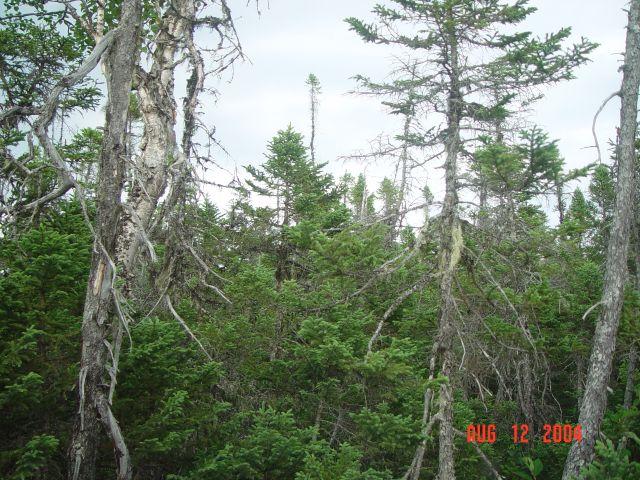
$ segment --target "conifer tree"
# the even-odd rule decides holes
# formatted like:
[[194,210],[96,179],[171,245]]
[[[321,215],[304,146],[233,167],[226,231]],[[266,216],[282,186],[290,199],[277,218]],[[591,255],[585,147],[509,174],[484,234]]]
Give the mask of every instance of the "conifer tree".
[[246,181],[254,193],[275,199],[276,205],[274,212],[276,216],[276,224],[282,227],[287,227],[295,224],[304,219],[311,219],[321,213],[323,207],[327,207],[336,197],[331,176],[323,173],[322,169],[327,164],[318,164],[307,157],[307,148],[304,144],[302,135],[295,131],[290,124],[285,130],[280,130],[267,146],[267,160],[261,167],[247,166],[246,170],[252,177]]
[[[443,121],[439,134],[444,150],[445,192],[440,219],[441,229],[439,251],[440,311],[436,351],[441,375],[448,380],[441,383],[439,391],[439,456],[438,479],[455,479],[454,461],[453,394],[455,354],[454,347],[456,308],[453,292],[455,272],[461,255],[463,240],[458,211],[458,160],[463,151],[463,135],[466,128],[490,123],[504,113],[504,104],[517,95],[524,97],[531,86],[551,83],[571,78],[574,68],[586,61],[586,55],[596,46],[586,40],[565,50],[562,43],[570,35],[570,28],[565,28],[542,39],[535,38],[530,32],[501,33],[505,25],[517,25],[536,9],[523,0],[514,2],[450,0],[429,1],[419,0],[394,0],[391,7],[376,5],[373,10],[379,22],[371,25],[355,18],[346,19],[352,29],[366,42],[399,45],[421,59],[421,69],[418,74],[422,81],[423,107],[430,113],[440,114]],[[424,450],[416,456],[407,474],[407,478],[418,479]],[[480,48],[492,55],[483,55],[487,60],[477,62],[472,54]],[[425,396],[425,418],[429,418],[430,396]],[[495,92],[502,92],[500,97],[495,98]]]
[[582,441],[573,443],[566,461],[562,479],[568,480],[581,474],[581,469],[592,461],[595,453],[595,446],[607,403],[607,391],[613,360],[624,295],[624,287],[627,275],[627,258],[633,214],[633,202],[635,197],[636,145],[638,98],[638,91],[640,87],[640,0],[632,0],[629,9],[622,84],[619,93],[621,99],[620,122],[620,133],[617,146],[618,170],[615,194],[615,206],[605,262],[604,285],[601,301],[602,308],[594,336],[586,383],[578,420],[585,433]]
[[[323,164],[317,164],[307,157],[307,148],[304,144],[303,136],[290,125],[286,129],[280,131],[268,144],[267,161],[259,168],[249,166],[245,168],[251,176],[247,183],[253,192],[275,200],[275,209],[271,210],[275,218],[271,219],[275,249],[275,273],[276,291],[280,291],[284,281],[291,279],[296,272],[292,260],[295,250],[290,238],[291,228],[305,221],[321,224],[323,218],[331,209],[332,205],[337,199],[337,192],[333,186],[333,177],[322,172]],[[276,313],[275,333],[270,358],[275,359],[280,348],[283,325],[283,311],[279,307]]]

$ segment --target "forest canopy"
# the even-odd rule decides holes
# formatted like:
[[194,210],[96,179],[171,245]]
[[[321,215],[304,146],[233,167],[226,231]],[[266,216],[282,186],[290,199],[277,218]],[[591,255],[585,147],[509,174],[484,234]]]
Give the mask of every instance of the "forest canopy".
[[[595,42],[572,34],[570,17],[565,27],[538,35],[527,29],[537,2],[522,0],[391,0],[370,4],[371,17],[334,18],[372,54],[396,51],[394,66],[380,79],[353,70],[352,93],[380,105],[400,129],[362,140],[363,150],[329,159],[318,146],[322,137],[323,73],[320,69],[301,79],[307,123],[272,124],[262,157],[242,164],[229,183],[223,180],[225,141],[202,113],[215,108],[237,65],[252,57],[242,44],[242,11],[253,7],[271,16],[266,4],[223,0],[0,0],[0,477],[8,479],[129,480],[356,480],[555,479],[628,480],[640,477],[640,393],[637,382],[640,329],[640,186],[637,121],[640,80],[640,0],[631,0],[626,8],[625,50],[612,92],[580,127],[594,130],[583,162],[567,162],[555,134],[530,120],[538,101],[558,85],[572,82],[599,49]],[[612,103],[620,113],[616,131],[597,141],[597,116]],[[381,162],[390,173],[382,179],[354,168],[336,176],[334,165],[346,158],[362,166]]]

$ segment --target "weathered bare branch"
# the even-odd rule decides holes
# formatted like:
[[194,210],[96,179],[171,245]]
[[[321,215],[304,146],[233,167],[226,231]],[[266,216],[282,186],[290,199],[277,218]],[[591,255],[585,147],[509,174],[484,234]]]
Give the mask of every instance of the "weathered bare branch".
[[209,361],[213,361],[212,357],[204,347],[200,341],[195,335],[186,323],[175,310],[171,302],[169,295],[165,295],[164,298],[167,306],[174,317],[185,331],[190,338],[196,343],[205,355]]
[[609,101],[617,96],[620,96],[621,92],[617,91],[611,94],[605,99],[596,112],[593,119],[591,128],[594,141],[594,146],[597,152],[597,160],[598,164],[601,164],[601,151],[596,130],[596,123],[599,115],[605,107]]
[[373,345],[379,337],[385,322],[397,309],[404,301],[416,292],[423,288],[428,279],[431,278],[431,275],[425,275],[417,282],[412,286],[401,293],[392,303],[387,309],[380,320],[375,330],[368,343],[367,350],[367,354],[371,354]]
[[[471,444],[474,449],[484,463],[495,480],[504,480],[504,477],[502,477],[489,459],[476,442],[471,442]],[[455,434],[460,437],[466,438],[466,434],[458,429],[454,429]]]

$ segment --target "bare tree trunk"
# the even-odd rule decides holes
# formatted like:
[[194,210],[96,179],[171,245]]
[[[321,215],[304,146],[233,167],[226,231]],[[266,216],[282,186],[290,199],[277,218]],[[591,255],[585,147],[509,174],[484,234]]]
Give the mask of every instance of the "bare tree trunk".
[[330,446],[334,445],[337,440],[339,429],[341,428],[341,424],[344,416],[344,411],[343,409],[340,405],[338,408],[338,415],[335,422],[330,438],[329,443]]
[[640,0],[631,0],[627,30],[625,60],[621,94],[620,138],[618,144],[619,172],[616,193],[616,201],[606,260],[602,304],[602,312],[596,328],[583,401],[580,408],[579,421],[583,430],[583,441],[573,443],[566,461],[562,479],[568,480],[573,476],[578,476],[581,468],[591,462],[594,456],[595,444],[607,402],[607,384],[610,376],[623,298],[630,230],[634,195],[635,147],[638,99],[638,90],[640,86]]
[[485,228],[487,224],[488,214],[489,216],[488,207],[488,190],[484,176],[481,172],[479,175],[480,186],[479,184],[479,204],[478,213],[476,221],[476,225],[481,229]]
[[627,378],[626,382],[624,398],[623,402],[623,406],[627,411],[631,408],[633,401],[633,397],[635,386],[635,375],[637,367],[638,357],[638,353],[637,344],[633,343],[630,348],[627,370]]
[[311,129],[310,148],[311,158],[312,162],[315,162],[315,145],[316,127],[317,105],[317,94],[312,85],[311,90],[311,97],[310,101],[311,105]]
[[[633,342],[630,348],[627,370],[627,376],[623,404],[623,408],[628,411],[631,407],[633,403],[633,396],[635,388],[635,378],[637,366],[638,356],[637,344]],[[624,433],[618,445],[619,450],[625,449],[628,441],[628,436]]]
[[113,442],[117,464],[117,479],[130,479],[132,472],[127,449],[117,423],[110,410],[108,371],[111,347],[108,340],[112,325],[115,299],[113,282],[116,274],[113,260],[116,249],[116,240],[121,209],[120,205],[126,158],[126,130],[132,80],[138,56],[141,15],[141,0],[125,0],[122,5],[118,36],[114,43],[107,53],[103,62],[108,94],[104,134],[100,159],[97,192],[97,214],[92,260],[83,316],[82,333],[82,350],[78,388],[79,409],[74,428],[69,452],[70,458],[69,478],[73,480],[92,480],[96,478],[95,466],[100,436],[100,423]]
[[312,441],[316,441],[319,434],[321,425],[323,409],[324,407],[324,401],[320,398],[316,413],[314,423],[315,430],[312,437]]
[[413,118],[413,110],[405,114],[403,130],[403,142],[398,166],[400,169],[400,180],[398,188],[398,196],[393,207],[392,216],[387,220],[390,227],[389,239],[392,244],[397,237],[402,223],[401,209],[406,197],[409,154],[409,142],[408,137],[411,131],[411,125]]
[[462,243],[461,227],[456,212],[458,200],[457,193],[457,159],[460,148],[460,126],[462,102],[460,91],[457,39],[454,31],[450,35],[450,56],[449,60],[451,68],[448,107],[445,171],[446,190],[441,215],[442,227],[440,245],[440,263],[439,268],[441,276],[440,291],[440,306],[438,340],[438,352],[441,359],[441,375],[447,378],[447,381],[441,384],[439,392],[439,457],[438,480],[455,480],[454,455],[453,400],[452,374],[455,357],[453,346],[455,331],[456,308],[453,296],[453,284],[456,267],[460,258]]
[[581,407],[585,380],[585,360],[582,355],[576,355],[576,383],[575,387],[578,397],[578,409]]
[[312,73],[310,73],[307,78],[306,83],[309,87],[310,103],[311,125],[310,145],[309,148],[312,162],[315,162],[315,147],[316,127],[317,121],[318,99],[321,90],[318,78]]
[[187,31],[191,29],[195,14],[195,8],[193,0],[175,0],[161,18],[150,73],[138,71],[138,83],[137,88],[140,100],[140,108],[144,125],[140,155],[135,164],[134,180],[127,202],[128,207],[123,216],[122,238],[118,246],[118,259],[125,267],[125,291],[131,287],[133,273],[132,269],[152,218],[157,208],[158,201],[166,189],[169,166],[181,160],[177,152],[177,144],[175,131],[177,111],[174,95],[175,57],[180,43],[184,42]]
[[[122,287],[122,297],[131,300],[136,267],[142,245],[146,244],[152,260],[156,259],[149,235],[149,227],[152,219],[157,210],[158,202],[166,188],[169,168],[172,163],[179,163],[181,159],[178,151],[175,131],[177,111],[174,95],[174,76],[176,65],[175,58],[180,42],[184,42],[185,31],[192,28],[195,12],[193,0],[174,0],[159,21],[159,25],[150,73],[138,68],[136,82],[144,129],[141,142],[141,152],[131,166],[133,173],[131,177],[132,184],[121,217],[121,226],[116,243],[116,264],[124,281]],[[123,334],[123,326],[119,324],[114,333],[113,364],[110,393],[110,402],[115,388],[118,360]]]
[[531,358],[530,353],[526,352],[521,354],[516,367],[518,383],[517,388],[517,393],[522,414],[524,418],[524,422],[531,426],[533,425],[534,419],[533,392],[533,374],[531,364]]
[[557,208],[559,217],[559,224],[562,224],[564,221],[565,207],[565,203],[563,197],[563,185],[560,181],[556,181],[556,198]]
[[[439,394],[439,415],[440,419],[439,446],[439,461],[438,480],[455,480],[454,459],[453,403],[453,395],[451,378],[455,356],[453,350],[453,340],[455,332],[455,320],[456,312],[452,289],[455,269],[459,259],[461,238],[461,229],[452,207],[456,201],[455,186],[452,190],[448,185],[445,197],[445,210],[442,217],[443,225],[443,234],[440,265],[442,274],[440,288],[441,302],[439,320],[438,345],[441,362],[441,375],[447,378],[447,381],[441,384]],[[447,159],[447,186],[451,178],[455,182],[456,161],[455,156]]]
[[[430,386],[425,389],[423,401],[423,413],[421,425],[421,433],[423,438],[417,448],[411,464],[403,477],[403,480],[418,480],[420,473],[424,456],[426,449],[427,440],[435,421],[439,418],[438,415],[431,415],[431,406],[433,398],[433,390]],[[436,360],[438,349],[437,342],[434,346],[429,364],[430,368],[429,382],[433,381],[435,370]]]
[[[627,377],[623,402],[623,408],[628,411],[631,407],[633,403],[633,397],[635,389],[635,379],[638,360],[638,344],[635,338],[630,346],[627,369]],[[640,213],[636,197],[636,206],[634,231],[635,235],[635,249],[634,256],[635,272],[634,285],[637,292],[640,292]],[[626,448],[628,437],[625,433],[620,440],[618,448],[622,449]],[[634,314],[637,321],[640,317],[640,309],[636,308]],[[636,178],[636,187],[640,186],[640,178]],[[637,198],[640,193],[637,188],[636,195]]]

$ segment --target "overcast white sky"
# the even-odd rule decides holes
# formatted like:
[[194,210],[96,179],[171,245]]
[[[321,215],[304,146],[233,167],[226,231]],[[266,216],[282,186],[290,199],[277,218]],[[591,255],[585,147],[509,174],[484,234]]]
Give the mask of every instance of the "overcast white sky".
[[[280,0],[260,1],[261,15],[243,0],[231,4],[244,51],[251,61],[236,66],[232,82],[221,82],[219,100],[205,105],[204,121],[216,126],[218,138],[228,150],[230,156],[218,155],[217,162],[229,170],[263,162],[267,142],[289,123],[309,137],[308,91],[304,81],[311,71],[317,75],[322,85],[317,136],[317,158],[329,162],[328,169],[337,176],[348,170],[355,174],[365,170],[371,181],[378,181],[390,171],[384,166],[370,166],[336,159],[341,156],[368,149],[368,141],[381,132],[394,133],[395,123],[374,98],[349,95],[355,84],[351,77],[361,73],[375,79],[384,79],[389,72],[391,59],[388,51],[378,46],[362,42],[342,19],[351,16],[367,19],[374,4],[371,0]],[[574,39],[583,36],[601,45],[592,55],[592,62],[577,70],[575,80],[550,87],[529,116],[529,120],[543,127],[553,139],[558,139],[561,152],[570,168],[586,165],[596,159],[590,128],[593,115],[604,98],[619,87],[621,75],[618,71],[624,46],[626,17],[624,0],[534,0],[530,3],[539,9],[520,27],[540,34],[555,31],[564,26],[572,26]],[[611,137],[617,124],[619,102],[611,101],[600,117],[598,127],[601,144]],[[434,194],[442,189],[437,162],[426,174]],[[211,191],[211,196],[224,203],[229,193]]]

